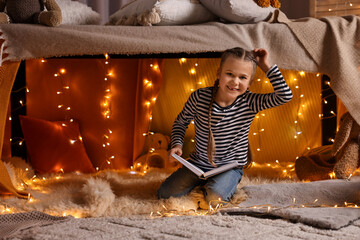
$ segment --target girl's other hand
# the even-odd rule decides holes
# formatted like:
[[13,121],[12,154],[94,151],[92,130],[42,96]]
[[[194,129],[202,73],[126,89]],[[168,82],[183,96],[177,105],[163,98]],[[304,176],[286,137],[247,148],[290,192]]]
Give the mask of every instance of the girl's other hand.
[[255,58],[258,64],[258,65],[262,70],[262,71],[266,73],[270,68],[271,67],[269,63],[268,62],[268,56],[269,54],[267,50],[262,48],[258,48],[254,49]]
[[182,154],[182,147],[180,145],[176,145],[176,146],[171,149],[170,148],[169,155],[171,156],[173,154],[178,154],[176,155],[181,156]]
[[182,154],[182,147],[180,145],[176,145],[176,146],[169,150],[169,159],[170,163],[176,162],[176,161],[172,156],[172,154],[177,154],[175,155],[181,156]]

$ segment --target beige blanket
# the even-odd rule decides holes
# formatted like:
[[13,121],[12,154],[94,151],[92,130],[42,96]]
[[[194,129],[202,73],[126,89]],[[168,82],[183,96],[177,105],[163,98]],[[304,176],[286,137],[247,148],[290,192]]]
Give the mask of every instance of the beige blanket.
[[[219,52],[231,47],[240,46],[250,49],[257,47],[267,48],[270,52],[272,63],[278,64],[280,68],[324,73],[330,76],[333,90],[342,101],[356,120],[360,125],[360,84],[359,80],[360,46],[360,20],[357,16],[341,17],[331,17],[322,19],[306,18],[291,22],[285,17],[280,14],[279,23],[271,23],[263,22],[256,24],[226,24],[215,22],[198,25],[184,26],[158,26],[154,27],[132,26],[61,26],[57,28],[53,28],[37,25],[22,24],[0,25],[1,36],[4,40],[1,48],[6,57],[1,61],[14,61],[26,59],[68,56],[97,55],[106,53],[126,55],[135,54],[189,53]],[[5,110],[4,106],[0,106],[0,110]]]

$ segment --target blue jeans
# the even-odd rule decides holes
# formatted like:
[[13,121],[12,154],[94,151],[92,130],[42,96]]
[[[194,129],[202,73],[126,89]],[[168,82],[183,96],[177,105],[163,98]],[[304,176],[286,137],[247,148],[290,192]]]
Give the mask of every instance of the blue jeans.
[[197,186],[204,186],[204,192],[205,200],[209,203],[212,201],[217,201],[219,200],[228,202],[235,192],[237,188],[238,183],[240,182],[243,175],[244,174],[242,168],[235,168],[219,174],[205,180],[201,179],[191,171],[185,167],[181,167],[176,171],[169,176],[162,184],[159,189],[157,193],[158,198],[180,197],[188,194],[191,190]]

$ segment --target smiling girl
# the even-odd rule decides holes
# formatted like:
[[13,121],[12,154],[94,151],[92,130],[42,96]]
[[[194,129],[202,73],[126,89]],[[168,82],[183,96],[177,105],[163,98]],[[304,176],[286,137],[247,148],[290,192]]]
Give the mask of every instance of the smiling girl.
[[[248,164],[248,135],[251,123],[258,112],[270,108],[284,104],[292,99],[292,93],[276,65],[270,66],[268,62],[268,52],[264,49],[255,49],[251,51],[247,51],[241,48],[233,48],[225,51],[222,55],[214,86],[199,89],[192,93],[174,122],[172,131],[170,156],[175,153],[181,157],[184,136],[189,123],[194,119],[195,129],[195,150],[190,155],[190,161],[205,172],[215,168],[236,161],[242,166]],[[204,180],[199,178],[192,172],[185,167],[181,167],[167,178],[162,184],[157,193],[159,198],[179,197],[187,194],[196,186],[202,185],[207,203],[213,203],[219,200],[228,202],[233,195],[243,175],[243,167],[237,167]],[[265,72],[274,88],[274,92],[265,94],[253,93],[249,91],[257,66]]]

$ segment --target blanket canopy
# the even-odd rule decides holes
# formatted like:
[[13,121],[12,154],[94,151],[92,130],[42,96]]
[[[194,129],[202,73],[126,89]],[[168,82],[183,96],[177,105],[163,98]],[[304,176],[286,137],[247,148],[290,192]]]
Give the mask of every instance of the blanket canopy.
[[44,26],[27,24],[5,24],[0,26],[1,38],[0,99],[0,153],[2,149],[6,117],[11,89],[13,84],[20,61],[30,59],[37,59],[58,57],[100,55],[107,53],[126,57],[130,55],[146,55],[150,57],[156,54],[177,54],[181,55],[221,52],[229,48],[240,46],[247,49],[252,49],[260,47],[268,49],[271,63],[276,63],[281,69],[298,70],[327,74],[331,79],[331,86],[335,94],[339,97],[355,120],[360,124],[360,18],[356,16],[338,17],[329,17],[320,19],[308,18],[293,20],[289,20],[281,13],[275,14],[272,22],[262,22],[255,24],[226,24],[218,22],[211,22],[197,25],[177,26],[159,26],[153,27],[131,26],[64,25],[56,28],[49,28]]

